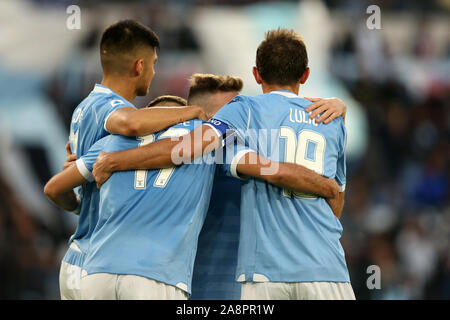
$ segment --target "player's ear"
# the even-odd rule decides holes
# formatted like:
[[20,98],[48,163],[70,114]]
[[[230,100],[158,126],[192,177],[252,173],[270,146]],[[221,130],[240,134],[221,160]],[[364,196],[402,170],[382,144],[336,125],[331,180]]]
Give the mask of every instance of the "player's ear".
[[307,80],[310,74],[310,69],[311,68],[307,67],[304,72],[301,78],[300,79],[300,84],[304,84]]
[[143,73],[144,69],[144,60],[141,58],[139,58],[139,59],[135,61],[133,71],[137,76],[139,76]]
[[255,79],[257,83],[258,84],[262,84],[262,79],[256,66],[254,66],[252,72],[253,70],[253,74]]

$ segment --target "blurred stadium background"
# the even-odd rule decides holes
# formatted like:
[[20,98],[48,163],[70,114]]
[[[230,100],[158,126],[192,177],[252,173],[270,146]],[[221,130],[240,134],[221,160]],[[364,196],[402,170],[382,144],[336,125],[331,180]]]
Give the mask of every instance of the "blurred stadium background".
[[[257,1],[245,0],[125,1],[1,0],[0,7],[0,299],[59,299],[58,278],[60,262],[76,223],[76,218],[55,208],[45,198],[42,189],[46,181],[63,166],[71,112],[101,78],[98,50],[99,38],[104,26],[124,18],[133,18],[151,27],[159,35],[162,45],[149,96],[136,99],[136,106],[143,106],[151,99],[162,94],[187,95],[188,76],[196,72],[237,75],[244,79],[244,94],[253,95],[261,93],[251,74],[257,46],[267,30],[279,26],[293,28],[305,38],[308,49],[312,76],[299,93],[304,96],[325,97],[338,96],[348,104],[348,178],[346,200],[342,221],[344,229],[342,240],[355,293],[358,299],[450,299],[450,203],[449,168],[450,100],[450,0],[412,1],[405,0],[365,1]],[[71,3],[81,7],[81,30],[66,29],[67,8]],[[381,9],[381,30],[368,30],[366,7],[376,3]],[[381,290],[369,290],[366,285],[368,266],[373,264],[381,267]]]

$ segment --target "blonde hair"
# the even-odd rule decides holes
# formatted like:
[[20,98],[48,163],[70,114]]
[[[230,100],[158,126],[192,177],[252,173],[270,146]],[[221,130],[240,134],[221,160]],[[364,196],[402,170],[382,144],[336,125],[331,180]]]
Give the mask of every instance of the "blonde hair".
[[148,103],[147,107],[152,107],[157,105],[161,103],[168,103],[168,105],[172,105],[187,106],[187,101],[183,98],[178,96],[168,95],[163,95],[154,99]]
[[222,76],[211,74],[203,74],[197,73],[192,75],[189,80],[190,87],[188,97],[188,102],[190,102],[193,97],[207,93],[213,93],[218,91],[227,92],[236,91],[240,92],[243,87],[243,81],[240,77],[228,76]]

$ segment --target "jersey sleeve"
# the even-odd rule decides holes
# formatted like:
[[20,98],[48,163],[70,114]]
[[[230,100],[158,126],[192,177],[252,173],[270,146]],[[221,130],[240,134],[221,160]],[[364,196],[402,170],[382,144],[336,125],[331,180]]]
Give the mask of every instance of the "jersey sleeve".
[[87,181],[92,182],[95,180],[92,174],[93,166],[98,156],[103,150],[105,145],[110,138],[110,135],[99,140],[90,148],[88,152],[76,161],[77,168],[80,173]]
[[220,166],[220,170],[222,174],[233,177],[243,180],[247,179],[247,177],[238,174],[237,166],[239,162],[246,154],[250,152],[254,152],[253,150],[247,147],[243,144],[236,141],[231,144],[227,144],[224,149],[224,153],[223,162]]
[[157,134],[157,140],[159,140],[169,138],[173,138],[183,136],[188,134],[200,125],[208,123],[204,121],[197,119],[192,119],[194,120],[190,120],[180,123],[176,124],[169,128],[161,131]]
[[243,133],[248,129],[250,122],[251,115],[251,111],[248,103],[243,96],[237,95],[233,100],[223,107],[215,114],[213,118],[208,121],[208,125],[214,129],[219,137],[223,137],[226,145],[229,132],[230,130],[234,131],[241,139],[244,139]]
[[131,107],[135,108],[135,106],[129,102],[123,99],[117,99],[119,98],[115,99],[107,100],[106,104],[96,110],[97,115],[98,119],[98,125],[101,125],[105,131],[109,132],[106,127],[106,124],[108,119],[112,113],[119,109],[127,107]]
[[346,181],[346,156],[345,152],[347,139],[347,134],[346,130],[345,125],[342,124],[342,131],[340,147],[340,152],[337,163],[336,174],[335,179],[339,186],[339,190],[340,192],[344,192],[345,191]]

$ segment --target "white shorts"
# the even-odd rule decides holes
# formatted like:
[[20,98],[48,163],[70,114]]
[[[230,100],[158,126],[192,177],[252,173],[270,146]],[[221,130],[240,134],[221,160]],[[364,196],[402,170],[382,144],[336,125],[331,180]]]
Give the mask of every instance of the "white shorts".
[[[62,261],[59,275],[60,293],[62,300],[81,300],[81,281],[82,267],[70,264],[64,261]],[[70,248],[81,253],[81,251],[76,244],[72,241]]]
[[188,293],[174,286],[170,285],[144,277],[133,275],[123,275],[104,273],[95,273],[88,276],[84,270],[81,281],[81,298],[84,300],[187,300]]
[[297,282],[293,283],[279,282],[242,282],[241,299],[244,300],[355,300],[355,296],[352,287],[350,283],[330,282]]

